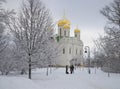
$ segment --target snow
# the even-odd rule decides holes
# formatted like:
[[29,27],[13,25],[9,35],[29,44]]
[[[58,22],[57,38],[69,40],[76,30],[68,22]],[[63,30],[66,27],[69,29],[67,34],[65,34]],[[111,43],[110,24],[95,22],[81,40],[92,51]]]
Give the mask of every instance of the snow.
[[0,89],[40,89],[38,85],[33,82],[33,81],[26,78],[20,77],[7,77],[4,76],[0,77]]
[[22,76],[20,75],[15,77],[11,76],[7,77],[3,76],[0,77],[0,89],[120,89],[120,74],[110,74],[110,77],[107,76],[107,73],[102,72],[100,69],[97,70],[95,74],[95,69],[91,69],[91,74],[88,74],[87,68],[81,69],[79,68],[75,70],[74,74],[65,74],[65,70],[64,68],[60,68],[56,69],[54,68],[52,69],[52,73],[47,76],[46,75],[46,69],[42,68],[44,69],[37,69],[32,71],[32,80],[27,79],[26,75]]

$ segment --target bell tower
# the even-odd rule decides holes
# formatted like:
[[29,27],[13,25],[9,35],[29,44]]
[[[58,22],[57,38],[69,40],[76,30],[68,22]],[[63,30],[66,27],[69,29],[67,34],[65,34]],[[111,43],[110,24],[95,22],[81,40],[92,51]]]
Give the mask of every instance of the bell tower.
[[79,31],[78,27],[74,30],[74,34],[77,39],[80,40],[80,29]]

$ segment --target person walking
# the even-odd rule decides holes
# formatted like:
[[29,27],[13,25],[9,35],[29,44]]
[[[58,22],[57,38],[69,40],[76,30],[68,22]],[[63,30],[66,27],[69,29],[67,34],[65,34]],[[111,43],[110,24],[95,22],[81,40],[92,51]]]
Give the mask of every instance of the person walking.
[[70,67],[70,73],[73,74],[74,72],[74,66],[72,64]]
[[68,69],[68,65],[66,65],[66,74],[69,74]]

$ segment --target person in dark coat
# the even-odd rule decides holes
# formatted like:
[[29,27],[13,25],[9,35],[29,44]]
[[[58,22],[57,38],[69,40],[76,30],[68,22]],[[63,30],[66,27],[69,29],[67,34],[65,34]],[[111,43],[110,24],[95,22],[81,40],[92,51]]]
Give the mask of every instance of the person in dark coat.
[[74,73],[74,66],[72,64],[70,67],[70,72],[71,74]]
[[69,74],[68,69],[68,65],[66,65],[66,74]]

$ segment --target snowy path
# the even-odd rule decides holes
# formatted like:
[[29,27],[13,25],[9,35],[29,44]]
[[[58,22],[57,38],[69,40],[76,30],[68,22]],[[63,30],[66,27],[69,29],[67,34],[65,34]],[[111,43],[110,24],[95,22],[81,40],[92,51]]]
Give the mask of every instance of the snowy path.
[[48,76],[45,75],[45,72],[43,76],[43,72],[40,71],[40,70],[35,71],[33,74],[33,81],[39,85],[41,89],[120,89],[120,74],[112,74],[111,77],[107,77],[107,74],[99,70],[98,70],[96,74],[94,73],[94,69],[92,69],[92,73],[90,74],[88,74],[86,69],[82,70],[78,69],[74,71],[76,72],[73,74],[65,74],[65,69],[58,69],[53,72],[53,73]]

